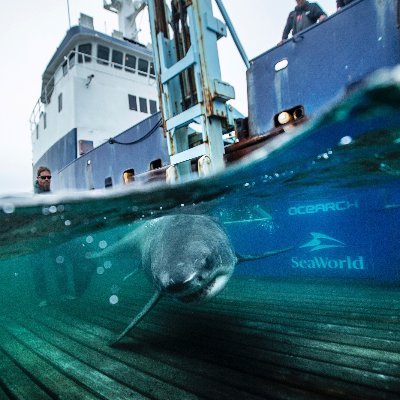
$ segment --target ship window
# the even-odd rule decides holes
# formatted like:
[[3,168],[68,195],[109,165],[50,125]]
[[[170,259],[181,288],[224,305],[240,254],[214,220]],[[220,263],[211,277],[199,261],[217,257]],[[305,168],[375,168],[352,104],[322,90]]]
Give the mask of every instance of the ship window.
[[46,113],[43,113],[43,129],[46,129],[47,127],[47,117]]
[[[78,62],[80,63],[84,62],[86,63],[91,62],[92,46],[92,44],[90,43],[85,43],[87,44],[82,44],[78,46]],[[84,53],[84,57],[83,55]]]
[[36,124],[36,139],[39,139],[39,126],[40,125]]
[[141,112],[145,113],[149,112],[147,110],[147,100],[143,98],[139,97],[139,102],[140,110]]
[[148,61],[139,58],[138,62],[138,66],[139,74],[143,76],[147,76],[148,70]]
[[58,112],[61,112],[63,105],[63,97],[61,92],[58,97]]
[[114,68],[121,69],[122,69],[123,59],[123,53],[119,51],[113,50],[112,51],[112,61]]
[[156,101],[152,100],[149,100],[150,112],[152,114],[158,113],[157,112],[157,105]]
[[138,110],[137,105],[137,100],[136,96],[128,94],[129,108],[130,110],[134,110],[136,111]]
[[63,76],[67,75],[68,71],[68,61],[64,61],[64,63],[62,65]]
[[108,188],[113,186],[112,179],[112,177],[108,177],[106,178],[105,179],[105,188]]
[[151,77],[155,77],[155,73],[154,64],[152,61],[150,64],[150,75]]
[[75,64],[75,51],[72,51],[69,55],[68,59],[69,61],[69,68],[72,68]]
[[134,73],[136,68],[136,57],[128,54],[126,54],[125,59],[125,70],[129,72]]
[[124,184],[128,184],[134,181],[135,180],[135,176],[134,169],[129,169],[123,172],[123,182]]
[[107,47],[100,45],[98,45],[97,48],[97,58],[98,58],[97,62],[100,64],[104,65],[108,65],[109,57],[110,53],[110,49]]
[[158,169],[162,167],[162,163],[161,159],[157,159],[150,162],[150,170],[153,170]]
[[92,140],[79,140],[79,155],[82,155],[87,153],[92,150],[93,150],[94,147],[93,142]]

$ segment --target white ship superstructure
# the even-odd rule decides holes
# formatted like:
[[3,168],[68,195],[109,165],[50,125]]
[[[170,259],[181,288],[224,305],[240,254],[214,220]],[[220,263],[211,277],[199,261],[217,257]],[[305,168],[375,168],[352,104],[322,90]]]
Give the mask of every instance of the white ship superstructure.
[[[33,110],[31,118],[31,127],[34,167],[40,164],[51,165],[59,170],[74,160],[140,121],[157,112],[158,108],[158,98],[151,50],[132,39],[136,39],[137,28],[131,29],[131,37],[127,38],[124,32],[115,31],[111,36],[94,31],[92,17],[81,14],[79,25],[71,28],[50,61],[42,77],[42,86],[41,95]],[[114,1],[105,7],[119,13],[127,14],[124,1]]]

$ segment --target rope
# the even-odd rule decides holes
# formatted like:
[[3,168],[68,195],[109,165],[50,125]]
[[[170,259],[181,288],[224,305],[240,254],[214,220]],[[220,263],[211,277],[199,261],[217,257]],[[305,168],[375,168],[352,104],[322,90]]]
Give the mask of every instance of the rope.
[[131,142],[121,142],[113,138],[108,139],[108,143],[113,144],[127,145],[131,145],[136,144],[143,141],[152,135],[158,128],[162,126],[162,119],[160,119],[150,130],[149,132],[148,132],[142,137],[138,139]]

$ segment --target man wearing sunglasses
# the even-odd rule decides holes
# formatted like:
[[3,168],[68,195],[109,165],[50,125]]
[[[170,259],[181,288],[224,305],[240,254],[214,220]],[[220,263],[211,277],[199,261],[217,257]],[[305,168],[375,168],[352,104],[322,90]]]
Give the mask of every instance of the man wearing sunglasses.
[[34,184],[34,193],[38,194],[51,192],[50,191],[51,179],[51,172],[49,168],[42,166],[38,168],[37,173],[37,178]]

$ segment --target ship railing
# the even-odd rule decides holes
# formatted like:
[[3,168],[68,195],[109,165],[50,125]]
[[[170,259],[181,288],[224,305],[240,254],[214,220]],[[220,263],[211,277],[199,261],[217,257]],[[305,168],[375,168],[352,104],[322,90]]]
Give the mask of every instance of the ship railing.
[[35,104],[35,105],[31,114],[29,122],[30,122],[31,132],[33,133],[37,128],[40,118],[44,111],[44,106],[42,102],[40,97]]
[[[37,131],[40,119],[45,110],[44,105],[50,103],[54,87],[67,75],[69,70],[75,66],[78,59],[78,64],[87,65],[94,63],[105,66],[109,66],[112,71],[117,75],[117,71],[124,70],[130,73],[129,79],[141,84],[143,84],[143,78],[147,78],[146,84],[151,85],[155,85],[156,81],[155,73],[152,73],[151,63],[149,63],[147,72],[141,70],[137,67],[138,63],[138,59],[136,62],[136,67],[134,68],[115,62],[97,57],[91,54],[89,54],[72,50],[64,57],[64,61],[57,69],[44,88],[40,97],[36,102],[30,117],[31,132]],[[59,78],[56,80],[57,75]]]

